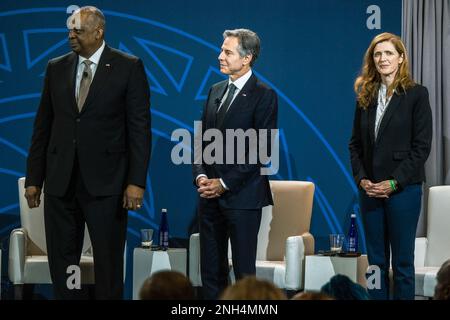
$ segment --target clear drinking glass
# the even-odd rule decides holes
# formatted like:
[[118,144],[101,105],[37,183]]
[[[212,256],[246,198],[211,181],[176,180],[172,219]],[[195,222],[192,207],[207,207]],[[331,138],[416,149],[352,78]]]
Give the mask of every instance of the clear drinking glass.
[[150,248],[152,244],[153,230],[154,229],[141,229],[141,247],[144,248]]
[[330,234],[330,250],[331,252],[340,253],[342,250],[344,239],[344,235],[342,234]]

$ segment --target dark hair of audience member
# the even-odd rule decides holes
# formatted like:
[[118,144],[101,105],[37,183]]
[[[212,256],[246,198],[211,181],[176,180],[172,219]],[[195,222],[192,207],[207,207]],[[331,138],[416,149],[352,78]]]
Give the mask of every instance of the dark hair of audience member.
[[337,300],[370,300],[369,296],[365,288],[358,284],[353,282],[351,279],[344,275],[337,274],[331,278],[329,282],[322,286],[321,291]]
[[298,293],[291,298],[291,300],[335,300],[334,298],[322,292],[301,292],[299,293]]
[[195,295],[193,287],[189,279],[183,274],[176,271],[166,270],[164,271],[160,271],[155,273],[147,279],[145,281],[140,290],[139,296],[141,300],[191,300],[195,299]]
[[450,259],[446,261],[445,261],[439,270],[436,277],[437,283],[435,287],[434,300],[450,300]]

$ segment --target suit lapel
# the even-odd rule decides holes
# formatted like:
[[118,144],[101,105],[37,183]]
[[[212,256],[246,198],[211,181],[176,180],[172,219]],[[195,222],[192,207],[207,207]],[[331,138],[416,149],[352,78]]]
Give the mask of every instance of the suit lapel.
[[375,126],[376,114],[377,106],[378,105],[374,104],[370,106],[367,113],[368,119],[368,128],[371,145],[375,143]]
[[81,113],[85,112],[87,108],[91,105],[97,95],[102,91],[106,84],[109,77],[110,72],[112,68],[111,58],[111,51],[109,47],[105,45],[104,51],[101,56],[93,79],[89,89],[88,95],[82,108]]
[[382,135],[384,130],[392,117],[393,113],[395,113],[401,100],[401,96],[395,93],[394,93],[388,105],[384,115],[381,121],[380,126],[378,132],[376,141],[379,141],[380,136]]
[[65,70],[66,73],[63,78],[68,79],[67,96],[69,97],[72,110],[78,113],[78,109],[76,99],[76,90],[75,92],[76,86],[75,87],[76,78],[76,74],[78,62],[78,55],[74,53],[73,53],[71,54],[70,54],[66,63],[67,63]]
[[217,110],[226,91],[228,86],[228,79],[218,84],[215,90],[211,92],[211,95],[209,101],[209,110],[208,114],[209,114],[208,118],[209,126],[207,127],[215,127],[216,117]]
[[247,105],[249,96],[251,92],[254,88],[257,80],[255,75],[253,73],[252,75],[237,95],[233,102],[231,104],[228,111],[227,112],[223,121],[224,125],[231,114],[240,108],[244,108]]

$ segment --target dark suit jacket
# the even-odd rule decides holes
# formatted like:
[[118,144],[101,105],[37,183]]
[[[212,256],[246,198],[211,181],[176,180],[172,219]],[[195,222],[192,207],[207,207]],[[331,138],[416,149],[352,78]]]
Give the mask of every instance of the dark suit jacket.
[[55,196],[63,196],[69,183],[76,153],[78,157],[80,171],[87,189],[93,196],[120,195],[126,185],[132,184],[144,187],[151,149],[150,115],[149,104],[150,92],[142,61],[135,57],[105,46],[98,65],[82,111],[78,112],[75,96],[75,81],[78,55],[73,52],[49,61],[46,72],[44,86],[38,111],[35,119],[33,135],[27,163],[26,186],[41,186],[45,180],[45,192]]
[[[199,174],[205,174],[210,178],[222,178],[229,191],[225,192],[219,199],[220,206],[230,209],[258,209],[270,204],[273,204],[268,177],[260,174],[261,163],[249,164],[247,160],[246,164],[211,164],[193,165],[193,171],[194,181]],[[276,129],[278,106],[276,92],[259,81],[253,74],[238,94],[227,112],[221,128],[217,128],[225,134],[225,129],[241,129],[245,131],[249,129]],[[216,127],[216,112],[225,93],[228,85],[228,79],[212,86],[209,92],[208,98],[203,111],[202,120],[203,131]],[[247,144],[246,148],[247,154],[250,148]],[[226,150],[224,146],[224,157],[226,157]],[[203,143],[203,151],[207,144]]]
[[428,157],[431,148],[432,134],[432,117],[427,88],[416,85],[405,92],[394,93],[380,125],[376,141],[374,132],[377,104],[375,100],[368,109],[364,110],[357,106],[354,119],[353,132],[349,146],[351,157],[351,161],[354,178],[358,186],[361,179],[367,178],[374,182],[378,182],[390,179],[396,179],[401,188],[408,185],[425,181],[424,163]]

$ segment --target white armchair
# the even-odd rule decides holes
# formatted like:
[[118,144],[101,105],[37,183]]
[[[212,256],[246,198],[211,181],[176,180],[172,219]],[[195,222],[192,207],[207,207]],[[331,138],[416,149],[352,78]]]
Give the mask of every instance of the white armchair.
[[[24,190],[25,177],[18,180],[21,228],[15,229],[10,233],[9,256],[9,279],[14,284],[15,290],[15,298],[18,299],[22,298],[24,284],[52,284],[49,270],[45,235],[43,205],[44,207],[43,194],[41,197],[41,205],[37,208],[30,209],[24,196]],[[92,254],[91,243],[88,232],[86,227],[82,255],[80,263],[81,275],[81,283],[94,284],[94,264]]]
[[441,265],[448,259],[450,259],[450,186],[436,186],[429,189],[427,220],[427,237],[416,238],[415,246],[415,296],[433,297],[436,283],[436,275]]
[[[309,232],[311,220],[314,191],[314,184],[310,182],[298,181],[270,181],[274,205],[263,208],[261,223],[258,235],[256,270],[256,276],[271,281],[281,288],[289,290],[301,290],[304,286],[304,270],[305,256],[314,254],[314,238]],[[194,286],[201,286],[200,263],[200,246],[199,233],[190,236],[189,253],[189,277]]]

